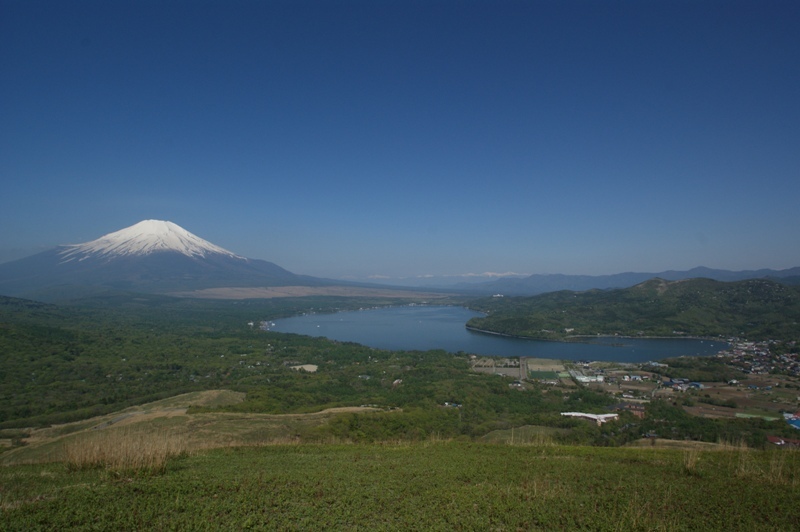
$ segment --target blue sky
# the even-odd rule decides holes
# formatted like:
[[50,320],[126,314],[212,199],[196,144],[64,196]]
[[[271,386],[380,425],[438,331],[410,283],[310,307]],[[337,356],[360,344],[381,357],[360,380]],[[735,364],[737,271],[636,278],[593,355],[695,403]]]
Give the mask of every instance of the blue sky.
[[214,243],[242,255],[269,260],[297,273],[339,278],[389,278],[493,272],[594,274],[691,268],[699,265],[726,269],[786,268],[800,265],[800,31],[800,3],[792,1],[392,1],[73,1],[0,0],[0,261],[60,244],[84,242],[149,218],[169,220]]

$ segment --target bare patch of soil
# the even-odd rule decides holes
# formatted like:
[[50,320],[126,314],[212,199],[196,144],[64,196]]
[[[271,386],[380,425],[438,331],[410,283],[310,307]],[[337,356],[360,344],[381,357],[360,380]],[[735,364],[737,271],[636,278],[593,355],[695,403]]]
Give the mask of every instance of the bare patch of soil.
[[25,446],[4,453],[2,463],[32,463],[52,461],[66,441],[80,440],[122,430],[163,436],[165,430],[172,434],[182,434],[189,448],[194,449],[294,441],[298,430],[327,423],[329,418],[337,414],[380,411],[380,408],[359,406],[331,408],[316,412],[297,414],[267,414],[216,412],[186,414],[189,406],[217,406],[241,402],[245,394],[224,390],[210,390],[201,392],[194,392],[131,408],[111,414],[73,423],[32,430]]
[[433,292],[409,291],[378,288],[349,287],[345,286],[326,286],[322,287],[304,286],[283,286],[279,287],[228,287],[212,288],[192,291],[174,292],[168,295],[180,297],[210,299],[261,299],[316,296],[363,297],[410,298],[417,298],[430,299],[447,297],[447,295]]

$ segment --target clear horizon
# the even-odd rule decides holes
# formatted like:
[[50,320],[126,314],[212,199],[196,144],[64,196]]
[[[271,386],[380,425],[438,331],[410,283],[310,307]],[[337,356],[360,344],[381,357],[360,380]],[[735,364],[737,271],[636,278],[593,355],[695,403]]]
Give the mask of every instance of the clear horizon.
[[786,269],[800,265],[800,233],[796,217],[800,186],[800,32],[800,3],[787,1],[614,2],[365,2],[120,2],[80,1],[67,4],[0,0],[0,116],[0,174],[4,176],[0,205],[0,263],[60,245],[86,242],[146,219],[170,220],[200,237],[240,255],[271,261],[293,272],[321,277],[373,280],[515,273],[596,275],[690,269],[699,266],[729,270]]

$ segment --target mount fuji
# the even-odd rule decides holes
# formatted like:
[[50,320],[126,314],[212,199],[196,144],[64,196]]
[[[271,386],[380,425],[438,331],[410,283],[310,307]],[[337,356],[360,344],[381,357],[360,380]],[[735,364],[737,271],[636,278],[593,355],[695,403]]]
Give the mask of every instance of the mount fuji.
[[0,294],[12,296],[35,296],[51,290],[66,287],[98,287],[136,292],[163,293],[225,287],[327,286],[344,283],[292,273],[271,262],[242,257],[211,243],[168,221],[146,220],[86,243],[60,246],[44,252],[0,265]]
[[191,257],[201,258],[215,254],[247,260],[196,236],[172,222],[156,220],[145,220],[127,228],[106,235],[96,240],[82,244],[65,246],[61,253],[64,262],[75,260],[81,261],[90,258],[106,258],[110,260],[125,256],[143,256],[161,252],[175,252]]

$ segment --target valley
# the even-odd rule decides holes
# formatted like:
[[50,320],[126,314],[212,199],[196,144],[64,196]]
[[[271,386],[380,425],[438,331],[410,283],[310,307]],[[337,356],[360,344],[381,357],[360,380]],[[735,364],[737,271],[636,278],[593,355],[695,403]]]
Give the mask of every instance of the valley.
[[0,0],[0,146],[0,532],[79,531],[665,531],[795,531],[800,525],[800,237],[797,220],[800,114],[800,1],[469,0],[405,1],[48,1]]
[[[626,290],[551,293],[531,298],[497,297],[476,299],[427,291],[349,285],[299,276],[244,259],[164,223],[152,223],[159,237],[128,238],[129,229],[71,249],[66,254],[85,254],[72,284],[60,285],[67,277],[43,275],[54,254],[39,256],[29,289],[42,296],[40,300],[0,296],[0,463],[2,518],[13,529],[106,527],[123,529],[150,526],[193,528],[201,519],[237,529],[255,523],[274,528],[365,527],[679,528],[688,522],[707,525],[719,506],[735,500],[741,509],[715,522],[719,528],[741,522],[757,527],[795,522],[794,509],[751,508],[752,501],[789,501],[800,493],[800,470],[792,414],[798,410],[798,289],[771,281],[651,280]],[[341,323],[347,310],[381,309],[355,313],[390,328],[406,313],[411,327],[402,336],[424,340],[419,347],[388,348],[321,336],[325,318]],[[501,350],[491,357],[470,348],[430,349],[424,330],[459,315],[458,331],[477,340],[498,340],[500,336],[471,333],[464,327],[477,310],[486,314],[468,323],[525,346],[522,357]],[[303,314],[316,320],[314,335],[279,332],[260,326]],[[530,356],[532,343],[512,337],[539,338],[571,355],[551,358]],[[713,346],[706,357],[665,356],[669,344]],[[636,352],[649,342],[663,346],[632,361],[616,361],[624,343]],[[577,355],[594,341],[616,354],[586,359]],[[86,277],[97,252],[103,257],[102,274]],[[373,505],[390,505],[398,510],[374,517]],[[178,248],[151,251],[177,239]],[[577,503],[596,511],[571,512]],[[640,490],[656,482],[662,492]],[[35,264],[23,261],[12,274]],[[219,280],[221,270],[237,274]]]

